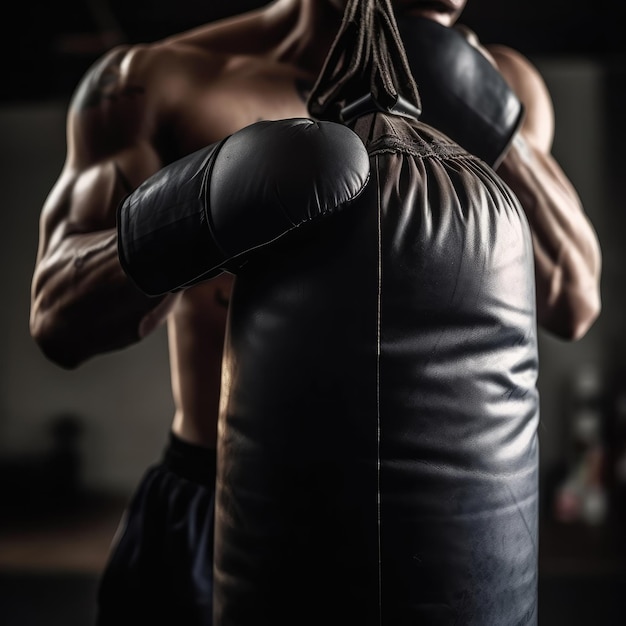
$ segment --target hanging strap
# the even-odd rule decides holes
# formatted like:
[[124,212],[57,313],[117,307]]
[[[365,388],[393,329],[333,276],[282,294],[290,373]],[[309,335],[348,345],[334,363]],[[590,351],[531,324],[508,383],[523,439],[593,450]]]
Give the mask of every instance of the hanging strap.
[[421,112],[421,102],[416,83],[412,75],[396,22],[390,0],[348,0],[340,28],[308,100],[309,113],[313,118],[330,120],[344,123],[359,115],[376,110],[418,118]]

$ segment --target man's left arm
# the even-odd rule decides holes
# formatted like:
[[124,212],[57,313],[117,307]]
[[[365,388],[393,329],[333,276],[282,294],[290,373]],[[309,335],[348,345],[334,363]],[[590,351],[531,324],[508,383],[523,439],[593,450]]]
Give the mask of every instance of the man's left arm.
[[577,192],[551,153],[554,130],[554,110],[549,92],[537,69],[525,58],[515,51],[503,46],[490,46],[488,50],[503,76],[524,105],[525,113],[523,122],[510,147],[498,166],[497,172],[518,197],[527,216],[532,231],[535,259],[538,322],[541,327],[566,340],[578,340],[586,334],[600,314],[601,251],[595,230],[584,210]]

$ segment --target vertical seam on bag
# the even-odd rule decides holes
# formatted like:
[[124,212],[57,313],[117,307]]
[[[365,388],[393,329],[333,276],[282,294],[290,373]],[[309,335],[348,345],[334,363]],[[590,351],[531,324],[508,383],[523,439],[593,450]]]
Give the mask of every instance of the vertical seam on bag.
[[377,322],[376,359],[376,385],[377,429],[377,511],[378,569],[379,625],[382,625],[382,562],[381,529],[382,522],[381,513],[382,504],[380,483],[381,465],[380,451],[381,437],[380,390],[381,331],[382,272],[382,226],[381,193],[379,170],[378,163],[379,157],[375,156],[375,165],[377,192],[377,252],[378,256],[377,263]]

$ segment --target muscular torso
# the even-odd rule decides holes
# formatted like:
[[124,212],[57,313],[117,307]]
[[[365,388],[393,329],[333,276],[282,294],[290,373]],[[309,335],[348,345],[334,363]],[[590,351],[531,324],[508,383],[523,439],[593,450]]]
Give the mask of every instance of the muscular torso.
[[[123,196],[165,165],[259,120],[307,117],[306,92],[314,82],[333,37],[332,27],[302,47],[296,18],[279,12],[255,15],[202,28],[154,45],[115,49],[87,74],[74,96],[68,115],[68,151],[65,166],[42,211],[42,229],[32,293],[31,330],[47,355],[70,368],[97,354],[126,347],[167,320],[170,347],[172,386],[176,409],[173,430],[186,440],[210,446],[215,445],[222,350],[232,276],[225,274],[155,304],[134,288],[122,272],[116,252],[115,219],[117,207]],[[563,214],[562,222],[578,232],[590,232],[574,195],[548,155],[552,137],[552,113],[541,83],[528,80],[528,68],[512,50],[491,48],[495,63],[528,108],[522,132],[541,158],[550,160],[546,182],[537,179],[537,164],[523,166],[515,149],[503,163],[501,174],[527,206],[534,206],[538,216]],[[573,208],[544,210],[534,199],[564,197],[564,191]],[[531,219],[533,229],[550,234],[554,229]],[[560,188],[553,194],[543,192],[554,178]],[[537,101],[545,101],[544,113],[532,114]],[[546,263],[546,283],[553,275],[550,263]],[[590,234],[582,243],[594,252]]]

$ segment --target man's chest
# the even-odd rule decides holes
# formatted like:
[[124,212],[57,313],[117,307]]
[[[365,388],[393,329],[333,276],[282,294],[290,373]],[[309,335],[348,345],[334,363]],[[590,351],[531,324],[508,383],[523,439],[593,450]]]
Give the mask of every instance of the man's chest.
[[171,131],[172,148],[179,153],[177,157],[218,141],[244,127],[259,121],[305,117],[309,117],[306,105],[306,99],[310,83],[292,71],[264,70],[255,71],[251,68],[223,75],[216,80],[196,85],[190,91],[190,97],[181,102],[178,110],[172,118]]

